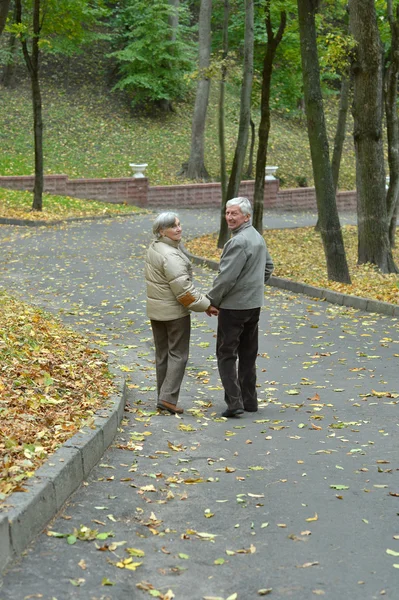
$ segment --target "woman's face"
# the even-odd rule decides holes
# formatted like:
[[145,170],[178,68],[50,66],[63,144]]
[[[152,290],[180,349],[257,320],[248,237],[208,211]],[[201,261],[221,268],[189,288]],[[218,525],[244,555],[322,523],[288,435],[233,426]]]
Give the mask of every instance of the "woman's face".
[[182,236],[182,227],[181,227],[179,219],[175,218],[175,224],[168,228],[167,228],[160,230],[161,235],[167,237],[172,240],[175,241],[180,241]]

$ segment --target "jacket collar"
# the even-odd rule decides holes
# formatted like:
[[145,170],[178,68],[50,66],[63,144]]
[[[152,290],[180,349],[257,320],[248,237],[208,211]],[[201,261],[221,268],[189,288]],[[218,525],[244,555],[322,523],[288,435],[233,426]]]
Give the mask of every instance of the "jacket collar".
[[232,234],[233,236],[237,234],[247,228],[252,226],[251,219],[247,222],[244,222],[241,226],[234,230],[232,230]]
[[163,236],[156,240],[156,242],[161,242],[171,246],[175,248],[178,248],[179,246],[179,242],[177,241],[172,240],[169,238],[165,236]]

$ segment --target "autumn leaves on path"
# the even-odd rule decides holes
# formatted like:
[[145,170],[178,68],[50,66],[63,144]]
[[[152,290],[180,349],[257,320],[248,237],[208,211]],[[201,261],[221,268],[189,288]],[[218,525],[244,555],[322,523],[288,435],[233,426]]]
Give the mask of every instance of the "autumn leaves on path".
[[[28,246],[23,244],[6,274],[9,283],[18,280],[20,289],[61,313],[67,322],[95,336],[112,361],[112,370],[128,375],[129,399],[125,418],[115,442],[61,514],[5,577],[0,600],[13,600],[33,595],[47,599],[91,598],[119,600],[129,597],[157,597],[163,599],[246,599],[264,596],[305,600],[317,596],[358,600],[383,596],[395,598],[399,565],[399,509],[397,383],[399,348],[398,321],[387,317],[363,313],[268,288],[261,317],[260,352],[258,360],[259,412],[234,419],[221,419],[224,401],[215,361],[215,321],[201,315],[193,318],[191,357],[182,392],[183,416],[159,415],[155,409],[155,375],[151,334],[145,315],[142,257],[150,228],[148,216],[138,221],[96,226],[90,225],[36,233],[28,244],[45,257],[46,270],[34,269]],[[212,280],[212,273],[196,269],[198,287],[207,290]],[[49,247],[56,249],[50,259]]]

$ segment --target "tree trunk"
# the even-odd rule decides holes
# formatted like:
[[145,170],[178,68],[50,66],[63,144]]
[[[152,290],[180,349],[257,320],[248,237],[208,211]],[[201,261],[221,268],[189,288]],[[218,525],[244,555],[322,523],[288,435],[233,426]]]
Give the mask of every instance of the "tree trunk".
[[[167,0],[172,9],[168,17],[168,23],[170,30],[170,38],[172,42],[176,42],[178,28],[179,24],[179,12],[180,0]],[[174,108],[171,100],[163,98],[159,100],[155,103],[158,108],[163,112],[174,112]]]
[[0,0],[0,36],[3,31],[5,26],[8,14],[10,2],[10,0]]
[[389,179],[389,184],[386,201],[387,205],[387,214],[389,229],[389,239],[391,248],[395,247],[396,224],[399,193],[399,124],[397,110],[397,98],[399,63],[399,6],[396,7],[396,18],[394,17],[392,0],[388,0],[387,5],[387,12],[391,33],[391,45],[388,58],[388,65],[385,73],[384,90],[386,123],[387,129],[388,151]]
[[[349,102],[350,80],[347,74],[344,74],[341,81],[341,90],[337,126],[334,141],[333,155],[332,157],[331,164],[333,181],[335,192],[337,192],[338,186],[340,166],[344,141],[345,141],[346,126],[347,114],[349,106]],[[319,217],[315,226],[315,231],[320,231]]]
[[168,22],[171,29],[171,39],[173,42],[176,41],[177,34],[177,30],[179,25],[179,12],[180,0],[168,0],[171,7],[173,7],[173,10],[169,16]]
[[211,50],[211,22],[212,0],[201,0],[199,20],[199,79],[197,87],[196,98],[192,123],[190,156],[188,162],[182,165],[182,169],[181,173],[190,179],[209,180],[209,175],[205,166],[204,157],[204,140],[206,116],[208,105],[210,86],[210,79],[207,70],[209,70]]
[[316,36],[315,15],[317,4],[314,0],[298,0],[298,7],[300,38],[305,104],[315,187],[320,229],[326,259],[328,279],[345,283],[350,283],[350,278],[336,204],[334,184],[329,156],[328,140],[325,123],[323,103],[320,82],[320,75]]
[[229,11],[229,0],[224,0],[223,38],[222,64],[221,71],[218,119],[218,131],[220,154],[220,166],[221,188],[221,205],[225,207],[227,188],[226,154],[225,143],[225,96],[226,78],[227,70],[226,61],[228,54],[228,33]]
[[274,35],[270,15],[270,0],[268,0],[265,7],[265,20],[267,36],[267,44],[263,64],[261,99],[261,116],[258,134],[258,146],[254,190],[254,202],[253,225],[262,235],[263,229],[264,193],[265,179],[265,170],[267,159],[267,153],[270,128],[270,98],[271,82],[274,58],[278,46],[281,41],[286,25],[286,14],[283,10],[280,14],[280,22],[278,31],[276,36]]
[[[237,142],[226,195],[226,201],[235,197],[238,195],[246,152],[247,148],[250,117],[251,98],[253,75],[253,58],[254,36],[254,7],[253,0],[245,0],[245,28],[244,51],[243,79],[241,91],[239,127]],[[222,202],[221,211],[221,219],[218,243],[219,248],[223,247],[228,239],[228,228],[225,219],[225,203]]]
[[252,176],[253,166],[253,160],[255,144],[255,124],[251,117],[250,122],[250,145],[247,168],[244,174],[245,181],[246,180],[250,180]]
[[356,157],[356,173],[358,204],[358,264],[369,263],[376,264],[383,273],[396,272],[389,241],[389,227],[386,206],[383,137],[383,99],[382,64],[383,52],[377,22],[374,0],[349,0],[349,14],[350,30],[357,44],[353,69],[354,95],[353,100],[354,138]]
[[[30,56],[26,40],[22,37],[22,48],[25,61],[31,79],[34,131],[35,163],[35,172],[34,195],[33,199],[32,210],[42,211],[42,201],[44,177],[43,176],[43,136],[42,105],[39,78],[39,46],[41,25],[40,22],[40,6],[41,0],[34,0],[33,7],[33,26],[32,49]],[[22,9],[21,0],[16,0],[17,14],[17,23],[22,23]]]
[[349,102],[350,80],[349,76],[345,73],[342,77],[339,110],[338,115],[338,119],[334,141],[333,153],[331,163],[333,181],[335,192],[338,188],[340,166],[346,130],[346,125]]
[[[1,82],[4,87],[11,87],[14,81],[15,67],[15,56],[16,52],[17,40],[16,35],[13,33],[9,35],[8,48],[8,57],[4,69]],[[14,7],[14,21],[16,21],[16,7]]]
[[399,205],[399,201],[398,203],[397,201],[391,221],[389,225],[389,237],[391,248],[395,248],[396,246],[396,235],[397,221]]

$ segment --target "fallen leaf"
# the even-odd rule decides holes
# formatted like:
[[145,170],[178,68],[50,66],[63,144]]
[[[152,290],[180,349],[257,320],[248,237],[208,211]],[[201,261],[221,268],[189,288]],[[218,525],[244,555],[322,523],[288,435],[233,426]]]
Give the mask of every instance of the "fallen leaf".
[[308,522],[316,521],[318,520],[318,516],[316,512],[314,516],[315,517],[306,518],[305,520]]

